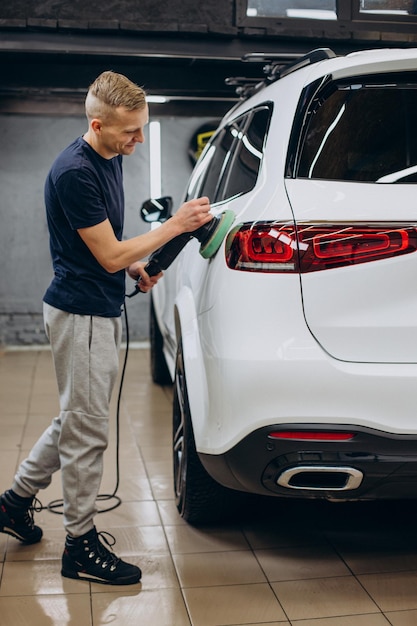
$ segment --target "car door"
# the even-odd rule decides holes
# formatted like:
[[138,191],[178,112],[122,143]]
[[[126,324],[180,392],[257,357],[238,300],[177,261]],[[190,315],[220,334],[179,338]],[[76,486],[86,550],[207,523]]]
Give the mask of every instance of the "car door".
[[335,358],[345,361],[403,363],[417,362],[417,126],[415,112],[417,108],[417,73],[407,72],[346,79],[327,86],[310,105],[300,137],[300,147],[292,176],[286,179],[286,189],[297,225],[300,261],[300,280],[305,319],[310,331],[325,351]]

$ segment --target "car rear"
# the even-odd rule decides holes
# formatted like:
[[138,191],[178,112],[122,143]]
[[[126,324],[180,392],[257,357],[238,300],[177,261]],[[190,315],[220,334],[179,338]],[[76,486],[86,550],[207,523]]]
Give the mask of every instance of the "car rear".
[[[273,119],[267,141],[263,174],[267,176],[246,201],[234,200],[239,220],[226,245],[226,261],[217,259],[205,286],[207,290],[199,321],[210,396],[207,418],[197,433],[197,449],[209,473],[226,486],[261,493],[339,499],[417,496],[417,424],[415,418],[417,359],[417,296],[414,284],[417,273],[417,198],[417,130],[414,112],[417,104],[417,52],[412,50],[365,53],[300,71],[297,78],[309,76],[302,88],[291,129],[278,122],[281,141],[288,131],[288,151],[272,160],[271,142],[276,141]],[[274,117],[281,114],[286,78],[273,93]],[[215,286],[224,280],[228,290],[216,295]],[[286,160],[281,181],[279,165],[280,159]],[[282,116],[292,114],[290,104]]]

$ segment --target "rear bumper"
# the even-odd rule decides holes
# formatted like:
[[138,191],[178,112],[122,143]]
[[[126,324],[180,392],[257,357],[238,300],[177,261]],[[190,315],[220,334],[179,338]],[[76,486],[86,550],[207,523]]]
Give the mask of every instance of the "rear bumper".
[[[218,482],[230,488],[257,494],[287,497],[339,500],[360,500],[417,498],[417,436],[382,433],[366,427],[334,426],[319,424],[281,424],[261,428],[248,435],[230,450],[221,455],[200,454],[200,458],[207,471]],[[341,442],[319,441],[276,440],[271,438],[270,433],[288,429],[293,430],[337,431],[346,430],[355,434],[353,439]]]

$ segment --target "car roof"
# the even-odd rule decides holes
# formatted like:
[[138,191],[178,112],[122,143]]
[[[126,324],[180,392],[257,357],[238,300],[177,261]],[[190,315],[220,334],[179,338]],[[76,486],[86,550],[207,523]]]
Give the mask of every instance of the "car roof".
[[331,49],[325,48],[316,49],[290,63],[284,64],[273,60],[273,55],[258,53],[251,55],[246,55],[243,60],[259,60],[264,58],[266,62],[264,69],[265,78],[259,79],[232,78],[228,80],[228,84],[235,84],[241,99],[224,117],[221,126],[227,120],[262,102],[274,99],[276,83],[291,83],[291,92],[296,94],[297,100],[302,89],[309,84],[326,76],[331,76],[333,80],[357,76],[390,72],[417,71],[417,47],[411,48],[391,48],[364,50],[337,57]]
[[412,48],[408,49],[380,49],[361,51],[351,53],[343,57],[336,57],[323,64],[321,69],[314,67],[312,69],[312,76],[316,68],[317,78],[330,72],[335,79],[350,76],[362,75],[378,73],[417,70],[417,48]]

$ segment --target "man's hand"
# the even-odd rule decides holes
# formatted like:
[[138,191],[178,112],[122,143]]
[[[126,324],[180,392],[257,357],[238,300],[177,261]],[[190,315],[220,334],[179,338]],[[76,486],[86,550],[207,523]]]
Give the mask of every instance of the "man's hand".
[[205,224],[210,222],[213,216],[210,212],[210,203],[208,197],[200,197],[188,201],[181,205],[181,206],[171,219],[176,220],[181,222],[183,232],[193,232]]
[[158,281],[162,277],[163,273],[161,272],[154,276],[150,277],[145,270],[146,262],[137,261],[129,266],[126,271],[131,278],[137,281],[140,277],[140,291],[147,293]]

